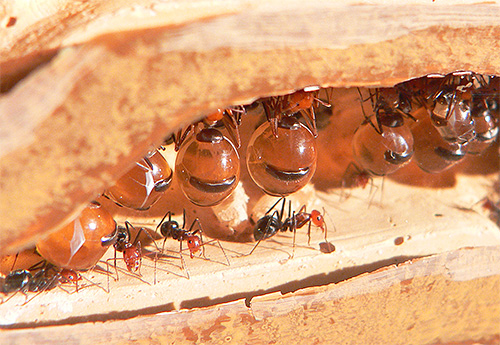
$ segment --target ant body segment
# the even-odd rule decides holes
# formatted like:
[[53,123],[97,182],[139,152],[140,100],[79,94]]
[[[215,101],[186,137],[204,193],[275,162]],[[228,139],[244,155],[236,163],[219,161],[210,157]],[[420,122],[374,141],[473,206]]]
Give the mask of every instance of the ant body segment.
[[[409,114],[409,102],[401,99],[397,97],[395,89],[376,89],[374,93],[370,92],[370,100],[372,105],[373,115],[368,117],[364,111],[362,94],[358,88],[358,92],[360,96],[361,108],[364,120],[354,133],[353,142],[353,150],[355,159],[361,169],[366,171],[369,175],[384,176],[397,170],[410,161],[414,153],[413,136],[408,125],[404,121],[404,116],[412,118]],[[375,117],[375,123],[372,122],[371,117]],[[391,102],[386,99],[397,99]]]
[[155,149],[139,161],[111,187],[106,191],[103,195],[116,203],[117,205],[141,211],[147,210],[159,200],[170,185],[173,176],[173,172],[164,157]]
[[[240,159],[235,145],[214,126],[219,122],[209,117],[204,128],[199,130],[199,125],[201,121],[191,125],[182,134],[181,130],[175,141],[176,147],[179,151],[176,158],[175,167],[175,173],[179,181],[179,185],[185,196],[194,204],[200,206],[214,206],[226,199],[234,190],[239,182],[240,174]],[[215,113],[215,119],[220,116],[224,119],[230,118],[235,129],[233,136],[239,147],[238,124],[240,120],[240,114],[245,111],[243,107],[230,110],[219,111]],[[188,138],[189,132],[193,132],[192,136]]]

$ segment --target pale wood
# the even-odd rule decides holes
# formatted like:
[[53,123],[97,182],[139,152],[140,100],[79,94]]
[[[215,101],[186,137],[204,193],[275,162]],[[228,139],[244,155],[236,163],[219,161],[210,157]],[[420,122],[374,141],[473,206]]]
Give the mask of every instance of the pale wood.
[[248,308],[242,299],[213,307],[178,311],[142,316],[124,320],[43,327],[34,329],[4,330],[0,332],[1,343],[37,343],[96,344],[129,342],[196,343],[264,344],[272,343],[285,344],[319,343],[324,344],[445,344],[468,343],[495,344],[499,341],[500,305],[500,277],[498,269],[500,262],[499,247],[478,247],[440,254],[381,269],[339,283],[318,287],[312,287],[282,295],[278,293],[252,298]]
[[[5,38],[1,60],[2,81],[8,84],[37,64],[50,58],[59,47],[78,42],[84,44],[63,50],[44,67],[30,74],[11,91],[3,95],[0,101],[2,140],[0,211],[3,221],[0,226],[0,252],[13,252],[34,243],[42,234],[65,223],[153,145],[160,144],[164,136],[178,126],[201,116],[209,109],[233,104],[250,102],[259,96],[285,92],[311,84],[339,86],[358,85],[390,85],[405,79],[433,72],[447,72],[458,69],[468,69],[486,73],[497,73],[500,65],[498,17],[497,3],[427,4],[421,1],[402,6],[389,1],[371,4],[315,2],[305,11],[302,2],[234,2],[231,7],[217,6],[212,11],[202,1],[199,10],[194,2],[179,2],[177,7],[159,9],[162,25],[185,24],[160,27],[159,22],[154,22],[154,29],[96,35],[110,31],[102,18],[112,17],[128,23],[127,19],[137,15],[137,19],[129,21],[132,28],[148,27],[150,13],[134,1],[112,2],[104,7],[98,2],[81,3],[50,1],[33,8],[24,22],[21,8],[6,2],[3,24],[12,16],[18,18],[19,26],[3,27],[3,31],[16,30]],[[97,27],[84,34],[91,25]],[[296,35],[297,27],[304,35]]]

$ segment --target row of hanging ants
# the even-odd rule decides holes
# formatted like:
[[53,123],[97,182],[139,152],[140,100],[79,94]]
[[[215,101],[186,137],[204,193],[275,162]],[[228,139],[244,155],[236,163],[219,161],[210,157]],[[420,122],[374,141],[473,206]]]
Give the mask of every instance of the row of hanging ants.
[[[331,107],[332,88],[309,87],[287,95],[263,98],[248,106],[236,106],[220,109],[170,136],[164,144],[173,143],[177,152],[174,173],[159,151],[152,151],[104,194],[121,206],[142,210],[150,208],[168,188],[175,172],[181,190],[192,203],[199,206],[214,206],[228,198],[237,186],[240,176],[240,161],[238,151],[241,144],[239,126],[248,109],[256,104],[262,106],[267,120],[254,131],[247,147],[246,164],[250,177],[265,193],[275,196],[286,196],[304,187],[311,179],[315,172],[317,160],[316,138],[318,134],[316,115],[318,109]],[[449,169],[470,155],[482,154],[496,139],[499,131],[500,103],[499,96],[500,78],[469,72],[456,72],[446,75],[431,75],[407,81],[390,88],[368,89],[368,96],[359,91],[363,120],[355,132],[352,142],[354,160],[348,167],[342,179],[344,188],[364,187],[373,176],[388,176],[415,159],[419,168],[428,173],[439,173]],[[371,115],[365,111],[365,102],[371,104]],[[228,134],[222,133],[224,127]]]
[[[393,87],[369,90],[366,98],[358,88],[363,116],[363,121],[354,133],[353,144],[354,161],[349,165],[342,181],[343,188],[365,187],[372,176],[385,176],[404,166],[414,157],[421,170],[433,173],[444,171],[463,159],[467,153],[480,154],[497,139],[500,109],[499,104],[499,78],[468,72],[456,72],[445,75],[432,75],[404,82]],[[307,213],[304,205],[296,213],[288,202],[288,216],[285,215],[286,197],[308,184],[315,171],[317,156],[315,138],[319,135],[315,117],[319,107],[331,107],[331,90],[309,87],[284,96],[263,98],[256,102],[262,106],[267,119],[254,131],[247,148],[247,167],[252,179],[266,193],[280,198],[255,224],[253,233],[256,243],[248,255],[253,253],[260,243],[280,232],[293,231],[295,247],[295,231],[308,224],[308,239],[312,223],[324,232],[326,244],[327,229],[323,216],[317,209]],[[102,194],[121,206],[137,210],[148,210],[170,186],[174,173],[183,192],[190,201],[199,206],[212,206],[220,203],[230,195],[239,181],[240,167],[238,149],[241,144],[239,126],[249,107],[235,106],[219,110],[177,132],[167,139],[164,145],[173,144],[178,152],[174,172],[157,149],[151,152]],[[67,283],[77,284],[82,278],[78,271],[93,268],[109,247],[114,247],[114,257],[105,261],[113,263],[118,280],[117,253],[121,253],[128,271],[134,273],[140,270],[143,255],[139,234],[144,233],[153,244],[155,259],[164,254],[165,242],[169,237],[180,242],[179,252],[182,266],[186,270],[182,245],[185,241],[191,258],[198,253],[204,257],[203,231],[198,218],[187,228],[185,213],[182,226],[167,211],[154,232],[163,238],[163,247],[159,247],[151,234],[144,227],[137,230],[128,222],[119,227],[106,210],[99,203],[92,203],[79,217],[58,232],[52,234],[37,244],[37,252],[46,260],[26,270],[14,270],[6,276],[1,288],[4,293],[16,292],[43,291]],[[499,213],[499,204],[488,199],[492,212]],[[213,239],[221,250],[228,266],[229,260],[220,242]],[[368,100],[371,105],[371,114],[367,116],[364,105]],[[68,240],[64,243],[59,240],[63,237]],[[137,233],[132,241],[132,232]],[[229,134],[223,135],[222,128]]]

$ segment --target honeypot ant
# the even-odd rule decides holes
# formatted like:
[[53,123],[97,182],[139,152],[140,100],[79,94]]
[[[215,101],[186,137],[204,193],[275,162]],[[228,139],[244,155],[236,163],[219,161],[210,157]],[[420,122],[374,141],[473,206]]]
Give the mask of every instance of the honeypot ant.
[[[408,125],[404,122],[404,117],[412,118],[409,112],[410,107],[407,100],[402,99],[398,94],[397,90],[393,89],[376,89],[374,92],[370,91],[370,100],[372,105],[373,115],[368,117],[365,112],[363,105],[364,101],[359,87],[357,90],[360,96],[361,108],[364,119],[362,123],[356,130],[352,141],[354,154],[354,158],[361,168],[371,175],[384,176],[397,170],[410,161],[414,153],[413,140],[413,136]],[[370,119],[375,116],[375,123]]]
[[[283,220],[285,210],[286,198],[282,197],[277,200],[268,210],[263,217],[260,218],[255,225],[254,230],[254,238],[257,242],[252,249],[247,255],[251,255],[260,243],[263,240],[271,237],[275,235],[279,232],[293,232],[293,253],[291,257],[294,257],[296,229],[299,229],[308,224],[308,245],[310,245],[311,223],[320,228],[324,234],[325,242],[328,242],[327,237],[327,230],[326,223],[322,214],[316,210],[312,210],[311,213],[307,213],[306,209],[306,205],[303,205],[298,212],[292,211],[290,199],[289,201],[288,219]],[[281,201],[281,210],[275,210],[275,208]]]
[[[265,113],[268,120],[271,124],[272,131],[274,136],[278,138],[278,125],[283,116],[290,116],[294,114],[299,113],[305,118],[314,136],[317,137],[318,133],[317,134],[316,116],[314,108],[322,105],[326,107],[331,107],[331,103],[323,101],[319,97],[319,93],[321,89],[319,86],[311,86],[287,95],[267,98],[262,101]],[[327,93],[328,98],[330,98],[329,93]]]
[[173,172],[168,163],[162,155],[157,150],[153,150],[139,161],[125,174],[117,180],[115,184],[106,190],[103,195],[116,203],[117,205],[141,211],[147,210],[159,200],[170,185],[173,176]]
[[174,148],[176,152],[179,151],[182,144],[186,139],[188,135],[193,131],[195,135],[198,124],[203,123],[205,128],[214,128],[225,127],[227,130],[237,148],[241,147],[241,140],[239,132],[239,127],[241,124],[241,119],[246,113],[246,109],[242,104],[237,106],[233,106],[223,109],[219,108],[215,111],[205,117],[201,120],[189,125],[183,130],[182,128],[175,134],[174,134],[165,141],[167,144],[170,140],[174,142],[175,146]]
[[189,279],[189,273],[184,259],[182,253],[183,252],[182,243],[186,241],[188,247],[190,258],[194,258],[194,255],[199,252],[205,259],[205,250],[204,246],[212,241],[216,241],[224,256],[228,266],[230,263],[225,251],[220,243],[217,239],[204,243],[203,240],[203,231],[199,218],[195,218],[188,229],[186,229],[186,214],[184,209],[183,212],[183,223],[181,227],[178,222],[172,219],[172,212],[168,211],[160,221],[156,228],[156,232],[159,230],[164,239],[161,252],[164,253],[165,241],[169,238],[179,241],[179,253],[182,265]]

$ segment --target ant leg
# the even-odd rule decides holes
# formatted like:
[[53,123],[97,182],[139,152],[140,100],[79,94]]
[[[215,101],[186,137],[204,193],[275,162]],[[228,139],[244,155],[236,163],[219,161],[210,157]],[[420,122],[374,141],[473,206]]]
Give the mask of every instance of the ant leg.
[[262,103],[264,110],[267,119],[270,124],[273,135],[277,138],[278,136],[277,132],[279,119],[276,111],[275,107],[270,104],[271,101],[272,103],[272,98],[268,99],[270,100],[266,100],[262,102]]
[[[265,214],[266,215],[268,215],[276,206],[280,201],[283,201],[284,202],[285,199],[285,197],[280,197],[268,210]],[[283,202],[283,205],[285,204]],[[283,208],[283,206],[281,207]]]
[[[131,245],[135,246],[139,241],[139,237],[142,232],[144,232],[147,236],[154,244],[157,250],[159,251],[159,248],[156,242],[149,232],[145,228],[141,227],[137,233],[135,238]],[[125,223],[128,230],[128,226],[132,227],[135,231],[135,228],[132,224],[127,221]]]
[[155,230],[157,233],[159,228],[160,228],[168,214],[168,219],[170,223],[171,219],[171,215],[172,215],[171,211],[167,211],[161,220],[158,224]]
[[[247,254],[245,255],[247,256],[251,255],[261,242],[264,239],[269,237],[271,236],[268,236],[270,232],[270,221],[268,221],[266,225],[265,231],[262,234],[262,235],[256,243],[250,252]],[[274,215],[279,216],[279,212],[275,210],[272,215],[271,218],[273,218],[276,216]]]
[[228,266],[230,266],[231,265],[228,257],[226,254],[226,253],[219,240],[217,239],[216,241],[218,244],[226,260]]
[[17,252],[15,256],[14,261],[13,263],[10,271],[13,271],[19,255],[19,252]]
[[292,253],[291,258],[295,257],[294,256],[295,250],[296,232],[297,227],[296,220],[295,211],[293,211],[292,216],[292,226],[293,236]]
[[114,266],[116,274],[116,281],[120,280],[119,279],[118,271],[117,266],[117,252],[115,248],[114,253]]
[[310,246],[311,232],[311,225],[312,221],[311,218],[308,222],[308,246]]
[[185,260],[182,254],[182,241],[181,239],[179,240],[180,246],[179,252],[180,256],[181,262],[182,267],[186,273],[187,279],[190,279],[190,275],[188,270],[187,267]]
[[313,106],[310,106],[312,107],[308,109],[304,109],[300,110],[300,112],[305,119],[309,126],[312,127],[311,130],[315,138],[318,136],[317,129],[316,121],[316,117]]
[[[363,97],[359,88],[357,88],[360,98],[361,108],[364,119],[365,117],[364,123],[369,123],[378,134],[382,134],[381,124],[379,122],[377,117],[377,123],[379,127],[380,128],[377,128],[366,114],[364,109],[363,102],[364,102]],[[372,105],[372,109],[374,105],[373,98],[375,96],[370,93],[370,95],[369,100],[370,98]]]
[[[323,224],[324,226],[324,238],[325,242],[327,242],[328,244],[327,233],[328,231],[327,224],[324,220]],[[322,207],[323,213],[323,218],[326,214],[326,212],[324,207]],[[335,224],[334,226],[334,231],[336,231]]]
[[232,111],[231,109],[229,113],[226,109],[226,111],[224,111],[222,121],[229,134],[233,140],[235,144],[236,148],[240,148],[241,144],[241,140],[239,130],[239,126],[238,121],[233,115]]

